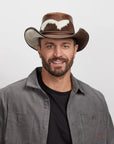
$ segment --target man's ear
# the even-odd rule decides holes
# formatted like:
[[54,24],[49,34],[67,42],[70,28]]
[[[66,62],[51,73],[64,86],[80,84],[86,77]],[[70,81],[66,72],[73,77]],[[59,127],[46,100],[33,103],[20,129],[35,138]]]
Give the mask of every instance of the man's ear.
[[78,48],[78,43],[77,45],[76,43],[75,48],[74,54],[76,55]]
[[41,49],[39,45],[37,45],[37,50],[39,54],[39,55],[41,59]]

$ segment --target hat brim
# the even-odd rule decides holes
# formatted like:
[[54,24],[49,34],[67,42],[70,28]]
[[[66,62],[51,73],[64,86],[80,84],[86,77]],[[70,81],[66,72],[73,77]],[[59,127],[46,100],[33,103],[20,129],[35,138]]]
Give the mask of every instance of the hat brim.
[[89,35],[84,29],[80,28],[77,33],[76,33],[72,35],[68,35],[64,34],[60,35],[61,34],[53,35],[55,34],[48,35],[42,34],[38,31],[36,31],[38,30],[32,27],[30,27],[26,29],[24,35],[25,40],[28,45],[32,48],[36,50],[37,50],[37,45],[39,45],[39,43],[38,39],[41,38],[45,38],[58,39],[73,38],[77,39],[76,40],[77,45],[78,43],[78,50],[76,51],[82,51],[80,50],[84,49],[87,44],[89,39]]

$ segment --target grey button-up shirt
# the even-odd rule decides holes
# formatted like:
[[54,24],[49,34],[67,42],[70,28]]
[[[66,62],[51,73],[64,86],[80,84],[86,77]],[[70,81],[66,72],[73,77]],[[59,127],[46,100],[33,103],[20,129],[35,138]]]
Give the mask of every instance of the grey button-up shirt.
[[[0,144],[46,144],[47,139],[49,122],[50,112],[50,103],[48,95],[42,90],[37,79],[36,68],[27,78],[10,85],[0,90]],[[73,88],[68,102],[67,109],[67,115],[73,144],[114,144],[114,129],[110,115],[103,95],[98,91],[92,88],[86,84],[78,80],[71,75],[71,77]],[[42,68],[37,68],[40,70]]]

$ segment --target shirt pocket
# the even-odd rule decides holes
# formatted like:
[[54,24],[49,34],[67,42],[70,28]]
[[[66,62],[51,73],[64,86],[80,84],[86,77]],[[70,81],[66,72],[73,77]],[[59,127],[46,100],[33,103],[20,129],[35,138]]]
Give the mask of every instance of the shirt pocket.
[[106,123],[105,116],[103,112],[94,112],[92,113],[80,113],[81,122],[83,134],[83,142],[85,143],[92,144],[90,143],[95,144],[98,142],[99,143],[100,141],[100,144],[105,144],[106,132]]
[[6,137],[5,139],[7,144],[31,144],[31,136],[33,125],[33,119],[30,114],[18,113],[16,113],[10,112],[8,115],[7,123],[6,128]]

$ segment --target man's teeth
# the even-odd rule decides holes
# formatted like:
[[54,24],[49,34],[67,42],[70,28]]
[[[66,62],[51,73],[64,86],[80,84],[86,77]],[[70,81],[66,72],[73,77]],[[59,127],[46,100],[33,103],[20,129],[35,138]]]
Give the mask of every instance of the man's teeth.
[[61,61],[53,61],[53,63],[64,63]]

